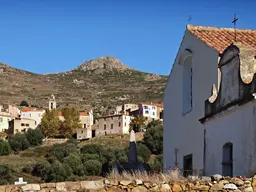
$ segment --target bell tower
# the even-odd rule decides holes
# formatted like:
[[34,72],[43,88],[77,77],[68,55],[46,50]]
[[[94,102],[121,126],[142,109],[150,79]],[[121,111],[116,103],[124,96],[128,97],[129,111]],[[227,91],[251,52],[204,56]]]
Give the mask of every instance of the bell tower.
[[56,109],[56,102],[55,97],[52,93],[50,100],[49,98],[49,110]]

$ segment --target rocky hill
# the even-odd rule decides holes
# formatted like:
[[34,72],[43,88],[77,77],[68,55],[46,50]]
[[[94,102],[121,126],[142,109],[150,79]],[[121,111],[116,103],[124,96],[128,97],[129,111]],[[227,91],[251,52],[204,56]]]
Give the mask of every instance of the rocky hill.
[[159,75],[151,74],[137,71],[128,67],[115,58],[111,57],[103,57],[88,61],[82,64],[76,69],[64,73],[50,74],[37,74],[11,67],[5,64],[0,63],[0,94],[1,102],[7,102],[19,105],[22,100],[26,100],[31,105],[35,105],[47,108],[48,100],[51,94],[55,95],[59,107],[67,106],[75,106],[82,110],[92,107],[99,110],[109,109],[113,106],[127,102],[138,102],[143,101],[162,102],[164,87],[167,81],[167,77]]

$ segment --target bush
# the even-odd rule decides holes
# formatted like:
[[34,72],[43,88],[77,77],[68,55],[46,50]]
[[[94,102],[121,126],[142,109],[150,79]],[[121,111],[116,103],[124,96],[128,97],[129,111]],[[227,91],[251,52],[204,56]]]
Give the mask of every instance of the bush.
[[16,135],[10,137],[9,140],[8,139],[10,145],[12,149],[16,152],[22,151],[28,148],[30,145],[25,135],[20,133],[19,133],[15,134]]
[[0,165],[0,185],[5,185],[13,183],[14,179],[10,170],[9,167],[2,165]]
[[115,157],[116,155],[116,160],[120,162],[128,162],[128,156],[125,150],[119,150],[121,151],[117,151]]
[[86,154],[81,154],[81,159],[83,163],[88,160],[100,160],[100,158],[98,154],[94,154],[84,153]]
[[85,161],[84,166],[86,175],[100,175],[102,166],[101,162],[97,160],[87,160],[89,161]]
[[6,141],[0,140],[0,156],[9,155],[12,151],[10,144]]
[[70,154],[67,158],[66,156],[63,160],[63,164],[64,163],[68,165],[69,165],[73,172],[73,174],[81,176],[85,175],[84,174],[84,170],[83,170],[84,168],[82,162],[82,161],[79,155],[74,154]]
[[150,150],[148,148],[145,144],[141,143],[137,143],[137,152],[138,156],[140,156],[143,160],[144,162],[148,162],[150,158],[151,154]]
[[33,170],[33,168],[31,167],[23,167],[22,171],[25,173],[31,174]]
[[25,134],[26,137],[31,146],[37,146],[42,144],[43,142],[43,136],[42,132],[38,129],[32,130],[34,129],[28,129],[28,130]]
[[157,157],[149,161],[149,164],[152,171],[158,173],[162,172],[163,166],[163,155],[158,155]]
[[59,144],[55,145],[48,151],[47,156],[49,158],[53,158],[53,159],[55,158],[60,161],[61,161],[66,157],[70,155],[71,153],[75,154],[73,153],[79,154],[79,150],[77,146],[75,144],[71,143],[66,143],[64,144]]
[[86,154],[84,153],[89,154],[98,154],[100,157],[102,153],[102,146],[95,144],[88,144],[90,145],[86,145],[84,146],[80,149],[81,153]]
[[29,106],[28,102],[23,100],[22,102],[21,100],[20,106],[26,107],[30,107]]
[[163,125],[159,123],[161,122],[155,121],[157,122],[152,121],[154,122],[149,123],[147,127],[146,133],[144,135],[143,142],[148,148],[151,152],[152,153],[158,155],[158,154],[162,154],[163,150]]
[[32,175],[35,176],[41,177],[43,181],[44,179],[44,182],[47,178],[49,170],[51,166],[51,165],[48,161],[44,160],[39,160],[37,164],[34,167],[32,171]]
[[49,182],[60,182],[65,181],[66,177],[67,179],[69,175],[70,176],[69,174],[68,176],[68,171],[72,170],[70,169],[72,168],[68,168],[68,165],[62,165],[59,161],[55,161],[51,166],[49,169],[46,180],[44,181]]

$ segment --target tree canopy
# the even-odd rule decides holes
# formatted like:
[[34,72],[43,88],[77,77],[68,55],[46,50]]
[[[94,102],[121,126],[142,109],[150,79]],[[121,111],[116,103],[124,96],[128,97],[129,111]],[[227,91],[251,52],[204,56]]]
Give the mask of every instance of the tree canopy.
[[54,110],[46,110],[46,111],[43,115],[41,122],[41,130],[45,137],[54,137],[59,136],[59,131],[61,124],[61,122],[58,116],[58,114],[57,110],[53,109]]
[[22,102],[21,100],[20,106],[27,107],[29,107],[29,105],[27,101],[23,100]]
[[145,117],[141,116],[138,116],[133,119],[132,120],[130,123],[130,131],[133,130],[135,131],[133,132],[140,132],[141,130],[145,125],[145,121],[146,121]]
[[67,138],[69,138],[75,133],[77,128],[81,128],[82,125],[81,124],[79,111],[74,108],[64,108],[62,111],[62,113],[64,117],[64,122],[62,123],[61,130],[61,135]]
[[158,154],[162,154],[163,150],[163,125],[161,121],[153,121],[147,124],[146,131],[144,135],[143,142],[149,149],[151,152],[152,153],[158,155]]

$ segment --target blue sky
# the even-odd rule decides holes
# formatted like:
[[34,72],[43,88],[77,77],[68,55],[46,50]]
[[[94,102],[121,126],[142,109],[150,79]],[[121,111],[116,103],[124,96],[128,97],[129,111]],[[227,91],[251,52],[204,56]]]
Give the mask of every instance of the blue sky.
[[185,0],[174,1],[172,0],[4,0],[0,0],[0,27],[0,61],[14,67],[23,69],[38,73],[54,73],[70,70],[87,60],[93,59],[102,56],[112,56],[118,58],[125,64],[138,70],[168,75],[178,50],[187,23],[188,15],[192,16],[191,24],[224,27],[232,27],[232,20],[235,11],[239,19],[237,25],[240,28],[249,28],[256,29],[256,12],[255,14],[256,1],[249,0],[245,3],[241,1],[222,0],[207,1]]

